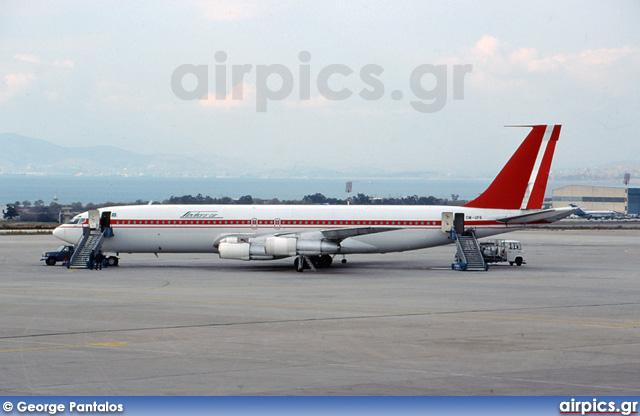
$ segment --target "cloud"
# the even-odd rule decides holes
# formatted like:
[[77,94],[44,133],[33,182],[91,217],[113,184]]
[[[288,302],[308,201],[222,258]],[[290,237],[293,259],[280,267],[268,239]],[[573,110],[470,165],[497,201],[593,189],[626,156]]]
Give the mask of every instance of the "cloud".
[[500,41],[496,38],[488,35],[484,35],[476,44],[473,49],[474,53],[478,56],[485,57],[494,57],[498,54],[498,50],[500,45]]
[[5,82],[8,87],[19,87],[28,85],[34,78],[32,74],[27,74],[20,73],[16,74],[5,74]]
[[243,82],[235,85],[229,93],[222,99],[217,99],[215,93],[209,92],[205,99],[198,100],[199,106],[226,109],[251,107],[255,108],[256,98],[256,89],[254,85]]
[[579,54],[575,59],[579,61],[584,65],[611,65],[623,58],[634,55],[637,56],[639,51],[638,48],[633,48],[629,46],[625,46],[621,48],[608,49],[604,48],[596,50],[586,50]]
[[[34,55],[24,54],[17,54],[12,57],[16,60],[29,63],[36,64],[41,64],[44,62],[40,58]],[[65,60],[54,60],[50,63],[46,63],[47,65],[59,68],[73,69],[75,66],[71,60],[67,59]]]
[[546,72],[556,70],[566,59],[559,55],[545,58],[541,58],[539,52],[534,48],[520,47],[509,55],[508,61],[516,66],[520,66],[529,72]]
[[34,74],[24,73],[10,73],[4,75],[4,87],[0,92],[0,101],[6,101],[13,97],[21,94],[25,92],[30,88],[35,78]]
[[571,72],[579,67],[583,70],[591,71],[613,66],[616,62],[628,57],[639,56],[640,49],[627,46],[619,48],[590,50],[586,50],[575,54],[558,54],[546,57],[541,57],[539,52],[534,48],[519,48],[509,56],[510,62],[524,66],[528,72],[546,72],[550,71],[563,70]]
[[52,65],[56,67],[63,68],[71,69],[75,68],[75,67],[74,63],[70,60],[66,59],[68,60],[63,61],[55,60],[53,61]]
[[37,57],[33,55],[22,54],[18,54],[14,56],[14,60],[15,59],[26,62],[33,63],[41,63],[40,59]]
[[561,76],[565,78],[566,83],[589,89],[600,90],[612,95],[624,93],[628,88],[628,80],[631,75],[629,68],[637,68],[640,64],[640,48],[625,46],[610,48],[590,49],[572,53],[558,53],[546,55],[535,48],[526,46],[515,46],[490,35],[485,35],[472,46],[468,48],[458,57],[449,59],[447,63],[474,63],[474,70],[469,76],[470,84],[478,88],[502,92],[513,91],[533,90],[540,76]]
[[49,100],[57,100],[63,96],[61,86],[68,78],[69,70],[76,66],[70,59],[49,61],[33,54],[23,53],[17,53],[10,58],[0,62],[0,97],[0,101],[5,102],[12,99],[28,95],[32,97],[43,97]]

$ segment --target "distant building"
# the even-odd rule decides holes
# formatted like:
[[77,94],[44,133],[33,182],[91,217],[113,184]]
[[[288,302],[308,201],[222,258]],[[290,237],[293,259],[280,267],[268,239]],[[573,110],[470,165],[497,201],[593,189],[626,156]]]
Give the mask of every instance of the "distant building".
[[63,206],[60,211],[58,215],[58,222],[61,224],[66,224],[70,222],[71,220],[76,214],[75,212],[72,212],[73,207],[69,206]]
[[640,188],[628,188],[628,214],[640,215]]
[[625,214],[640,214],[640,188],[628,188],[628,200],[626,187],[584,186],[572,185],[561,188],[552,191],[552,202],[553,208],[567,207],[571,204],[575,204],[584,210],[601,211],[614,211]]

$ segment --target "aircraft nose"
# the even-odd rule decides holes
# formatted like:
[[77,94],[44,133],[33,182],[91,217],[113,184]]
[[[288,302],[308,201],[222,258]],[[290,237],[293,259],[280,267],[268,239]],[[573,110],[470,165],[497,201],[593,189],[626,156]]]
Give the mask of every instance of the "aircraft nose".
[[65,240],[65,229],[61,227],[58,227],[54,229],[52,233],[54,237],[59,238],[57,239]]

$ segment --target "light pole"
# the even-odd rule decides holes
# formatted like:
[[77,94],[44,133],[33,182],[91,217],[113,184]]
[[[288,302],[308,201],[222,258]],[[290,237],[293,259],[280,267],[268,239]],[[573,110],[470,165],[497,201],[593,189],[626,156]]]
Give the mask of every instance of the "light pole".
[[630,172],[626,172],[624,178],[623,182],[625,186],[625,215],[628,215],[628,183],[629,185],[631,175]]
[[348,195],[347,201],[347,205],[350,205],[350,194],[352,191],[352,181],[348,181],[347,183],[346,181],[346,186],[345,190]]

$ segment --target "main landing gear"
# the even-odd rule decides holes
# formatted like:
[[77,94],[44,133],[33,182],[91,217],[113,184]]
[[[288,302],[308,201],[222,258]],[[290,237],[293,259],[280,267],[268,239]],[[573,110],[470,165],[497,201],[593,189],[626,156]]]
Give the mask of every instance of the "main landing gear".
[[330,267],[333,261],[333,257],[329,255],[311,256],[300,255],[295,258],[294,262],[294,266],[298,272],[302,272],[306,269],[310,269],[315,272],[318,269],[326,268]]

